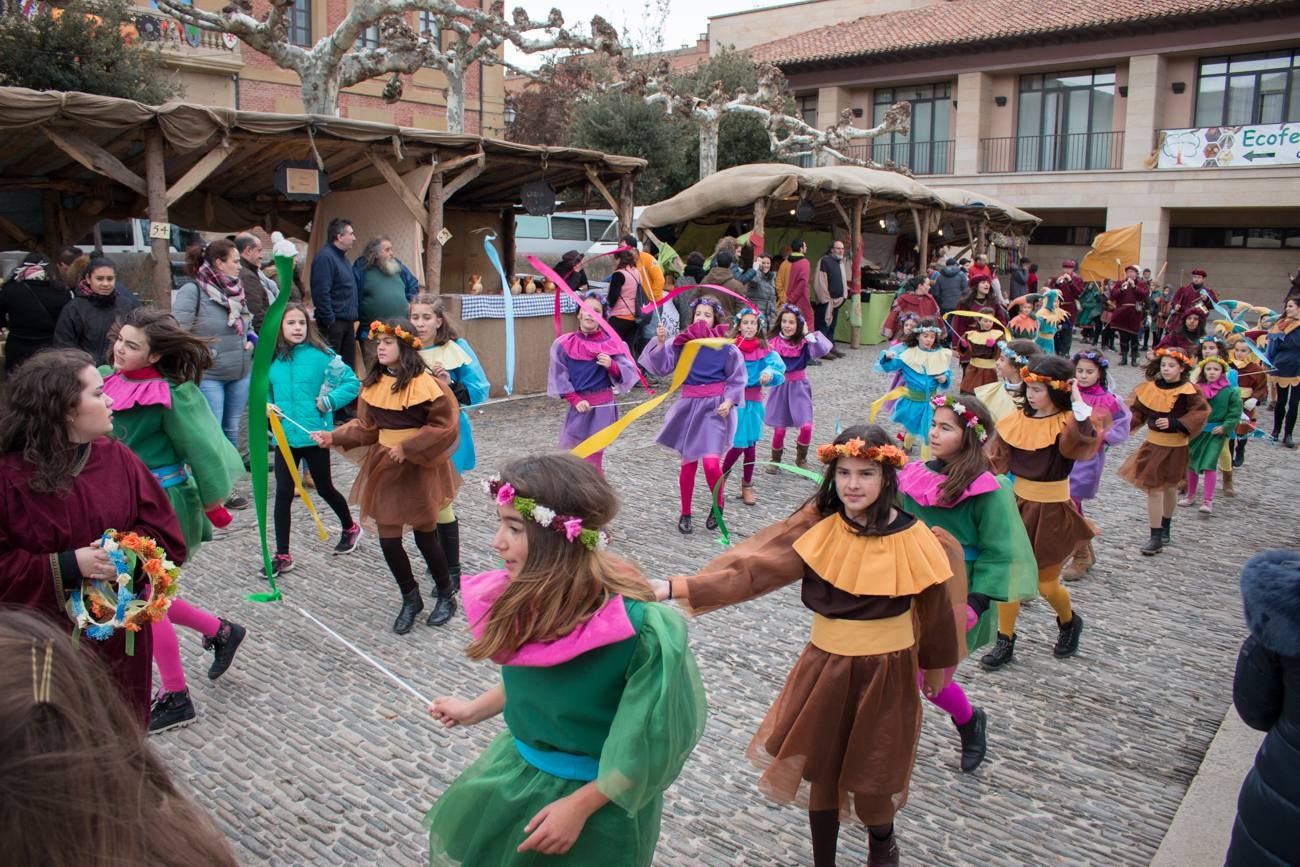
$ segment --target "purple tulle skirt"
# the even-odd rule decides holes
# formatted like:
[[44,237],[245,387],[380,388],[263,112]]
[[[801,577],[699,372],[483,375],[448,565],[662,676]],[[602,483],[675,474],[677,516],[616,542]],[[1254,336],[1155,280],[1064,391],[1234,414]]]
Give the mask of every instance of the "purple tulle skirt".
[[711,455],[722,455],[731,447],[737,427],[737,407],[724,418],[717,415],[716,410],[726,398],[722,395],[711,397],[680,397],[669,410],[656,442],[679,453],[683,461],[690,462]]
[[559,447],[566,449],[574,447],[598,431],[615,422],[619,416],[619,408],[612,403],[593,407],[586,413],[580,413],[570,405],[559,436]]
[[788,381],[770,390],[768,394],[764,420],[767,425],[776,428],[799,427],[814,420],[811,384],[806,380]]
[[1096,498],[1098,494],[1100,481],[1104,467],[1106,450],[1104,447],[1098,454],[1087,460],[1076,461],[1069,476],[1069,486],[1072,499],[1081,501]]

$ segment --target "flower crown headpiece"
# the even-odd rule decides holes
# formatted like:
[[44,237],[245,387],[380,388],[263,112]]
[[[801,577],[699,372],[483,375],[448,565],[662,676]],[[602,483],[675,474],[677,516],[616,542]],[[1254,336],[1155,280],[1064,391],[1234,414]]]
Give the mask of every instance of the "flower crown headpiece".
[[715,323],[719,323],[725,318],[725,312],[720,302],[711,296],[702,296],[695,299],[690,303],[689,308],[693,314],[696,309],[699,305],[704,304],[712,308],[715,315]]
[[1055,379],[1045,375],[1030,372],[1027,366],[1020,368],[1020,377],[1025,383],[1033,382],[1047,385],[1051,389],[1064,392],[1071,391],[1070,381]]
[[1000,340],[996,345],[1003,356],[1017,365],[1023,368],[1028,364],[1029,358],[1018,353],[1009,346],[1009,342],[1005,340]]
[[609,542],[605,532],[584,528],[581,517],[562,515],[530,498],[518,495],[516,489],[496,474],[484,482],[486,491],[494,497],[496,503],[513,507],[525,518],[565,536],[568,542],[577,542],[590,551],[604,550]]
[[957,401],[950,395],[945,394],[934,397],[931,402],[935,408],[947,408],[964,421],[966,427],[974,430],[980,443],[986,441],[988,435],[986,429],[975,413],[963,404]]
[[765,318],[761,312],[757,312],[751,308],[747,307],[742,307],[732,318],[733,325],[738,330],[743,317],[747,315],[755,316],[757,320],[758,335],[762,335],[767,329],[767,323]]
[[929,332],[938,335],[942,335],[942,330],[940,327],[932,325],[925,325],[923,326],[919,326],[914,329],[914,332],[919,334]]
[[868,447],[863,439],[855,437],[842,444],[825,444],[818,447],[816,456],[824,464],[829,464],[839,457],[856,457],[899,468],[903,467],[908,461],[907,453],[895,445],[889,444]]
[[374,320],[370,325],[370,333],[389,334],[406,343],[418,350],[422,348],[422,343],[420,339],[413,334],[405,330],[399,326],[390,326],[378,320]]
[[1219,365],[1223,371],[1227,371],[1229,367],[1228,363],[1218,355],[1211,356],[1201,359],[1197,364],[1198,369],[1204,368],[1207,364],[1214,363]]
[[1071,359],[1072,363],[1076,363],[1081,360],[1087,360],[1097,365],[1101,368],[1105,369],[1109,367],[1109,363],[1103,354],[1094,350],[1077,352]]
[[1165,347],[1157,349],[1154,354],[1158,357],[1171,357],[1178,361],[1185,367],[1191,367],[1194,363],[1190,357],[1179,350]]
[[794,314],[800,324],[806,326],[806,321],[801,311],[797,305],[787,303],[781,307],[778,313],[778,322],[783,314],[788,313]]

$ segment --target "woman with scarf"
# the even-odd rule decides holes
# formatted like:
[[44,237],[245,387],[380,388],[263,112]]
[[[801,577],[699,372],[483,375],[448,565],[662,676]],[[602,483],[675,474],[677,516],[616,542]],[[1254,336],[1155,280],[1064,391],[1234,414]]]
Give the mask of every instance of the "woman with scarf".
[[187,252],[186,270],[192,279],[179,289],[173,302],[173,314],[179,324],[196,336],[210,342],[213,363],[198,385],[229,441],[236,445],[241,418],[247,403],[250,383],[252,348],[257,339],[252,329],[252,317],[246,303],[240,272],[240,257],[233,242],[220,238],[205,249],[193,245]]
[[105,256],[91,259],[76,289],[75,297],[61,309],[54,331],[53,342],[54,347],[81,349],[90,355],[97,366],[108,362],[111,348],[108,336],[113,322],[141,304],[126,288],[117,286],[115,264]]

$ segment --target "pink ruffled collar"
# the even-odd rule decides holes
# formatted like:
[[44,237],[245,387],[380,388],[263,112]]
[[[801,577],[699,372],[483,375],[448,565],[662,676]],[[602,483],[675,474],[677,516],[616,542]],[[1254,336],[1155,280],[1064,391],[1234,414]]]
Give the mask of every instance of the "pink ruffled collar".
[[1210,383],[1203,382],[1197,383],[1197,386],[1208,401],[1229,385],[1226,374],[1214,382]]
[[1106,409],[1112,416],[1118,413],[1119,399],[1111,392],[1098,384],[1079,389],[1085,403],[1091,406]]
[[[497,664],[534,667],[550,667],[567,662],[589,651],[626,640],[634,636],[635,632],[627,613],[624,598],[615,594],[596,613],[567,634],[552,641],[542,642],[531,642],[522,646],[507,659],[495,659]],[[476,640],[482,637],[484,625],[493,603],[509,582],[508,573],[502,569],[462,578],[461,597],[472,634]]]
[[565,354],[576,360],[583,361],[590,361],[595,359],[602,352],[611,356],[622,353],[627,350],[622,343],[611,338],[599,331],[589,335],[579,331],[573,331],[560,336],[561,347]]
[[931,470],[922,462],[909,462],[900,470],[898,476],[898,489],[909,496],[922,506],[929,507],[952,507],[968,498],[999,490],[1000,484],[996,476],[989,472],[982,473],[953,502],[940,502],[940,488],[947,479],[946,475]]
[[778,336],[770,342],[770,346],[783,358],[794,358],[800,355],[805,344],[805,340],[801,339],[796,343],[788,340],[782,336]]
[[168,409],[172,408],[172,391],[170,385],[152,366],[128,372],[117,371],[104,380],[104,392],[111,397],[114,411],[118,411],[130,409],[141,406],[161,406]]

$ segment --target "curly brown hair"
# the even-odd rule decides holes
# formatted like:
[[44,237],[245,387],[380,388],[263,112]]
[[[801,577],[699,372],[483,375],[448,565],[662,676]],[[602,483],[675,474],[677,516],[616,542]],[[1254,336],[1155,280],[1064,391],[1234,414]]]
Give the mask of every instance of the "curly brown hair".
[[80,378],[86,367],[95,370],[91,357],[83,351],[75,349],[48,349],[34,355],[10,376],[6,411],[0,419],[0,453],[19,452],[35,469],[28,486],[35,493],[63,493],[69,486],[82,453],[80,447],[68,436],[68,415],[79,403],[85,385]]

